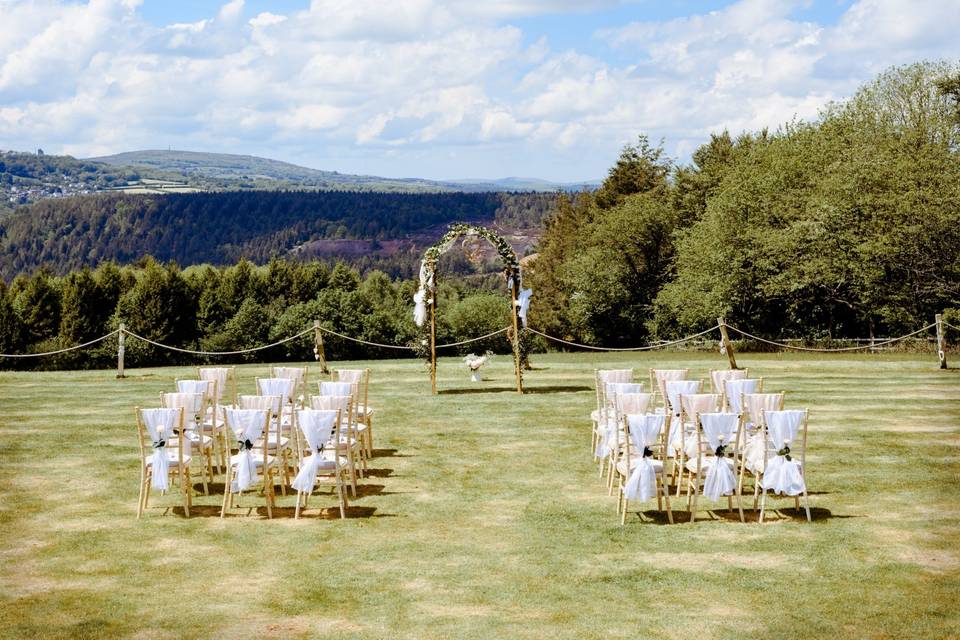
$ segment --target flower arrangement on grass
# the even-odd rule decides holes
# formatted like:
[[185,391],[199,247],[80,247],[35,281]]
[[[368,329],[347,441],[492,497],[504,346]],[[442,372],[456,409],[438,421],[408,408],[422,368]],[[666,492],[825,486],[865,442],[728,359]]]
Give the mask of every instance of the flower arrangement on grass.
[[492,353],[488,351],[484,354],[480,356],[471,353],[463,358],[463,363],[471,370],[471,380],[475,382],[481,381],[481,375],[479,371],[482,367],[490,361]]

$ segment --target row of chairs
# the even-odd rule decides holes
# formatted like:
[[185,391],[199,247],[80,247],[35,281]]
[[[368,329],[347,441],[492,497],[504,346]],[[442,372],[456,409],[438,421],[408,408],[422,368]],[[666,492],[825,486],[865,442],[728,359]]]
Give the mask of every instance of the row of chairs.
[[658,511],[666,509],[668,521],[672,524],[671,492],[678,500],[685,491],[690,521],[694,523],[701,496],[716,501],[726,496],[730,512],[735,500],[740,519],[744,520],[742,501],[745,483],[752,483],[753,509],[759,508],[759,521],[764,520],[768,493],[791,496],[799,511],[801,496],[808,521],[810,517],[805,478],[808,410],[784,410],[785,393],[763,393],[763,378],[750,378],[748,369],[710,371],[710,391],[705,393],[703,380],[691,380],[687,369],[649,369],[649,393],[642,382],[635,382],[633,369],[595,371],[597,407],[591,414],[592,432],[591,449],[602,479],[605,475],[609,495],[617,490],[617,510],[623,524],[631,502],[644,503],[656,497]]
[[235,368],[198,368],[198,379],[176,380],[177,392],[161,393],[159,409],[136,409],[141,457],[141,478],[137,517],[141,516],[149,501],[151,489],[168,490],[171,480],[182,487],[185,513],[189,515],[193,491],[192,470],[197,459],[203,494],[208,495],[215,471],[224,473],[224,494],[221,517],[253,483],[258,485],[267,502],[267,516],[272,517],[277,482],[284,496],[289,486],[298,491],[296,518],[307,501],[319,476],[328,477],[337,494],[342,518],[346,516],[347,498],[343,488],[348,487],[352,497],[357,495],[357,478],[363,478],[373,452],[372,409],[368,403],[369,369],[341,369],[334,372],[334,381],[319,381],[317,394],[307,399],[307,368],[272,367],[271,377],[255,379],[257,395],[237,394]]

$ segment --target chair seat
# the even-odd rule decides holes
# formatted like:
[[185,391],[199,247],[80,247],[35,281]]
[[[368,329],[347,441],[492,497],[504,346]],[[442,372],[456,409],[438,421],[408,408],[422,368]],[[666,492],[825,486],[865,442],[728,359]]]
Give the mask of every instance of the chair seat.
[[[180,462],[177,451],[169,451],[168,449],[167,454],[168,462],[169,466],[174,467],[179,466]],[[190,464],[191,456],[185,454],[183,457],[183,463],[185,466]],[[152,455],[147,457],[146,466],[149,467],[153,465]]]
[[[185,449],[188,442],[190,446],[200,446],[203,450],[212,447],[213,441],[212,437],[193,431],[187,432],[187,437],[185,441]],[[177,448],[179,437],[175,436],[167,440],[167,448]]]
[[[263,454],[259,452],[250,454],[256,467],[260,467],[263,466]],[[231,465],[236,466],[239,462],[241,458],[241,454],[235,454],[230,456]],[[273,465],[276,457],[267,455],[267,465],[268,467]]]
[[[622,459],[616,464],[617,471],[624,476],[629,476],[638,465],[640,458],[635,457],[631,457],[629,470],[628,468],[626,459]],[[653,460],[652,463],[656,472],[661,472],[663,468],[663,462],[659,460]]]
[[[706,472],[711,467],[717,463],[718,458],[714,456],[705,456],[701,458],[701,471]],[[688,471],[695,473],[697,468],[697,458],[691,458],[686,460],[684,465]],[[729,466],[733,469],[734,465],[733,459],[728,458],[720,458]]]
[[375,411],[374,407],[369,407],[363,404],[359,404],[356,409],[358,416],[364,417],[368,417],[372,415]]
[[[321,455],[321,460],[319,463],[318,467],[321,472],[326,471],[332,471],[336,468],[335,455],[332,451],[325,450]],[[343,467],[349,465],[349,460],[341,455],[339,461],[340,466]],[[302,467],[306,465],[313,459],[313,455],[305,456],[302,463]]]
[[[288,448],[290,440],[289,438],[278,434],[274,432],[271,432],[267,446],[270,449],[274,450]],[[258,449],[263,446],[264,440],[261,438],[254,443],[254,448]]]

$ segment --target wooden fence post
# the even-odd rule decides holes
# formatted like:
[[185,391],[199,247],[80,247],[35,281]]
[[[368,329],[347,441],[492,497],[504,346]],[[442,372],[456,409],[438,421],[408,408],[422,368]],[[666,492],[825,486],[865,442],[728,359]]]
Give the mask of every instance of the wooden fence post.
[[315,359],[317,359],[320,365],[320,370],[321,374],[329,374],[329,370],[326,363],[324,347],[322,337],[322,333],[320,327],[320,321],[316,318],[314,321],[314,340],[315,344],[314,349]]
[[936,333],[936,343],[940,369],[947,369],[946,352],[946,343],[942,317],[941,313],[935,315]]
[[730,369],[734,370],[738,369],[734,354],[733,348],[728,335],[727,328],[724,319],[721,317],[717,319],[719,328],[721,335],[721,347],[725,349],[729,362]]
[[431,368],[431,377],[432,393],[437,395],[437,372],[436,349],[436,318],[435,314],[436,302],[436,292],[434,289],[431,293],[432,297],[430,304],[430,346]]
[[121,322],[119,326],[118,338],[117,369],[116,379],[125,378],[124,367],[125,341],[125,324]]

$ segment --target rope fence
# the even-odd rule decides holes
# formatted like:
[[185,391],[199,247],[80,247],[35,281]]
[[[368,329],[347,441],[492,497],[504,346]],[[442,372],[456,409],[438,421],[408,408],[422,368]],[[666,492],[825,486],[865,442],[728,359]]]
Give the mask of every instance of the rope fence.
[[719,329],[720,325],[718,324],[698,333],[677,340],[660,342],[654,344],[635,347],[600,347],[572,342],[546,334],[531,328],[526,329],[530,332],[550,340],[571,346],[595,351],[616,352],[644,351],[662,348],[690,341]]
[[734,326],[727,324],[725,326],[747,338],[775,346],[785,349],[808,352],[821,352],[825,353],[838,352],[844,352],[871,349],[900,341],[914,336],[935,327],[937,323],[932,323],[924,327],[899,337],[887,339],[883,341],[859,346],[835,348],[818,348],[798,346],[770,340],[748,333]]
[[[731,329],[744,338],[773,346],[784,350],[819,353],[836,353],[872,350],[908,339],[935,328],[937,332],[937,352],[942,367],[946,369],[944,327],[960,331],[958,327],[946,322],[938,315],[935,322],[901,336],[879,340],[863,340],[864,344],[855,346],[830,348],[802,346],[764,338],[743,330],[720,319],[717,324],[697,333],[674,340],[664,341],[633,347],[604,347],[579,343],[554,336],[529,327],[525,330],[547,340],[575,348],[603,352],[637,352],[661,349],[689,342],[719,330],[721,346],[726,342],[725,329]],[[315,352],[322,347],[320,332],[359,344],[380,348],[410,351],[417,351],[415,346],[380,343],[350,336],[319,325],[316,321],[314,326],[293,335],[269,344],[234,351],[209,351],[189,349],[165,344],[130,331],[123,326],[95,339],[76,345],[52,351],[37,353],[11,354],[0,353],[0,358],[32,358],[53,356],[89,347],[118,335],[118,369],[122,372],[124,337],[128,336],[159,348],[186,354],[211,357],[240,355],[270,349],[303,337],[317,331]],[[436,345],[437,349],[461,346],[488,339],[509,331],[510,327],[505,327],[484,335],[460,341]]]

